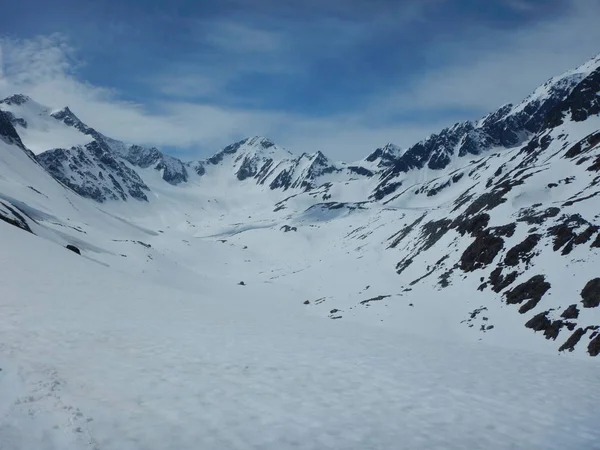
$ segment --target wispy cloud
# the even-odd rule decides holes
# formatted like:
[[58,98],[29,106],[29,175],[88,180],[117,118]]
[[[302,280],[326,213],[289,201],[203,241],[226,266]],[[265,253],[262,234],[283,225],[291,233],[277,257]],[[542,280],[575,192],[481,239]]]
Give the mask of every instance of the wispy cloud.
[[[399,87],[395,95],[385,94],[377,108],[385,104],[386,112],[411,111],[418,112],[444,109],[453,110],[470,110],[482,112],[490,111],[505,103],[519,101],[549,78],[579,65],[600,52],[600,29],[597,25],[597,19],[600,15],[600,3],[583,0],[565,1],[565,13],[560,16],[545,19],[529,27],[508,32],[476,27],[465,37],[433,47],[429,50],[432,58],[438,58],[446,62],[437,69],[429,71],[408,86]],[[522,8],[531,3],[518,1]]]
[[[425,44],[420,50],[426,69],[410,68],[412,76],[395,79],[393,70],[382,79],[376,72],[370,79],[360,80],[372,57],[396,59],[393,47],[374,52],[381,36],[396,36],[399,28],[426,21],[428,12],[443,4],[444,0],[393,2],[394,8],[386,10],[384,2],[355,2],[354,17],[346,14],[348,3],[336,0],[326,4],[330,15],[269,23],[269,17],[231,15],[225,18],[194,19],[184,22],[199,49],[167,64],[157,64],[153,71],[131,74],[131,82],[140,87],[139,102],[124,101],[126,93],[109,85],[93,84],[82,78],[85,50],[73,48],[73,41],[61,35],[0,42],[0,95],[22,92],[51,107],[70,106],[82,119],[106,134],[128,142],[167,147],[191,158],[206,156],[234,140],[249,135],[266,135],[295,152],[321,150],[335,158],[350,160],[361,158],[374,148],[391,141],[405,147],[458,120],[477,117],[509,101],[518,101],[549,77],[578,64],[599,51],[600,33],[595,23],[600,7],[594,2],[570,0],[562,15],[542,18],[526,28],[508,30],[466,24],[462,33]],[[334,96],[341,106],[330,111],[312,108],[305,100],[313,83],[343,84],[352,81],[351,88],[362,90],[353,102]],[[269,82],[258,89],[249,81],[259,72]],[[516,8],[524,8],[533,1],[506,1]],[[268,1],[284,15],[283,2]],[[285,92],[271,87],[270,83],[285,83]],[[332,79],[327,69],[335,62],[336,73]],[[276,102],[278,95],[288,95],[286,102]],[[364,7],[365,21],[356,15]],[[326,96],[327,88],[322,88],[316,96]],[[355,52],[360,48],[365,51],[358,60]],[[303,110],[294,104],[305,102]]]

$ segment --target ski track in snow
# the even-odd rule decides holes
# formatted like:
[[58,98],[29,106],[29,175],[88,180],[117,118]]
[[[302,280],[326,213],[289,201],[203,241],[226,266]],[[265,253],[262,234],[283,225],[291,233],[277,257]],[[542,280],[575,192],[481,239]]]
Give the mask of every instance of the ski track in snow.
[[[148,282],[141,284],[108,268],[98,267],[65,250],[1,223],[0,283],[3,293],[0,334],[0,449],[38,448],[145,449],[175,448],[262,449],[475,449],[600,449],[600,430],[597,426],[598,398],[594,394],[600,375],[594,363],[465,343],[444,342],[351,323],[325,321],[281,302],[286,290],[256,286],[237,287],[216,278],[202,293],[194,289],[174,290]],[[13,268],[11,277],[4,276],[9,266]]]

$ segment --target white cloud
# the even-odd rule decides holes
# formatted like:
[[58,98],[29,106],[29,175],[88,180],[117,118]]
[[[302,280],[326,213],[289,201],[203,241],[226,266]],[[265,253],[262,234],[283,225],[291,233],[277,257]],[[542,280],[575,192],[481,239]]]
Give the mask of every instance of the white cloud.
[[435,130],[438,124],[422,127],[372,127],[361,115],[351,114],[318,119],[280,112],[228,108],[216,105],[178,101],[168,101],[153,105],[158,112],[149,111],[147,106],[119,100],[117,91],[80,81],[73,74],[73,69],[77,64],[72,57],[72,50],[60,35],[42,37],[27,41],[1,41],[0,95],[6,96],[19,91],[26,94],[43,104],[57,108],[67,105],[85,122],[112,137],[134,143],[182,148],[182,152],[193,157],[205,156],[242,137],[258,134],[268,136],[297,152],[321,150],[336,158],[353,160],[363,157],[375,148],[391,140],[406,145]]
[[[506,32],[478,29],[471,30],[471,35],[480,39],[469,44],[456,41],[430,48],[431,57],[443,61],[438,71],[426,73],[413,85],[384,88],[365,106],[345,113],[320,117],[240,107],[226,107],[219,97],[229,79],[227,64],[211,69],[191,64],[188,68],[175,66],[173,72],[160,74],[142,81],[170,99],[143,104],[124,101],[114,89],[90,84],[76,77],[80,64],[73,49],[61,35],[19,41],[0,40],[0,96],[22,92],[47,105],[58,108],[67,105],[85,122],[108,135],[128,142],[180,149],[191,158],[207,156],[240,137],[264,134],[295,152],[320,150],[334,158],[352,160],[363,157],[377,147],[391,141],[405,147],[463,117],[438,113],[445,110],[488,112],[508,101],[518,101],[546,79],[582,62],[599,51],[600,29],[595,23],[600,7],[584,0],[573,0],[572,13],[521,30]],[[236,25],[222,30],[212,42],[231,53],[236,51],[234,39],[244,39],[245,50],[256,57],[255,62],[268,61],[268,70],[290,69],[287,59],[268,59],[286,52],[287,42],[276,30],[268,32]],[[341,37],[328,51],[333,51],[368,32],[361,24],[345,27],[339,23]],[[405,116],[415,112],[421,117],[432,111],[431,119],[390,124],[389,118],[398,112]]]
[[[562,16],[555,16],[526,28],[516,30],[494,31],[487,29],[473,29],[469,43],[462,41],[450,42],[432,49],[431,58],[451,60],[438,70],[426,73],[411,86],[404,86],[393,95],[386,94],[376,106],[387,111],[421,111],[447,109],[470,109],[483,112],[491,111],[506,103],[519,101],[552,76],[558,75],[581,64],[600,52],[600,28],[597,23],[600,12],[600,3],[583,0],[572,0],[564,3],[568,12]],[[512,2],[525,7],[528,2]]]

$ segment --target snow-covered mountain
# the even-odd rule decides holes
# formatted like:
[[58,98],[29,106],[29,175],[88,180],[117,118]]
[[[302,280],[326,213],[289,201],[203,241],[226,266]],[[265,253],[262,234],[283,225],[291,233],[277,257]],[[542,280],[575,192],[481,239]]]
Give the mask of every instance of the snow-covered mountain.
[[[404,150],[390,143],[355,163],[333,162],[318,150],[296,156],[264,137],[251,137],[230,145],[206,159],[186,162],[153,149],[112,139],[81,121],[68,107],[56,111],[20,94],[0,101],[0,216],[7,222],[63,245],[74,245],[86,256],[118,270],[170,285],[189,283],[190,278],[226,273],[237,281],[269,288],[274,285],[290,289],[289,298],[317,316],[395,328],[411,333],[540,351],[593,357],[600,353],[600,279],[596,268],[600,259],[600,60],[598,56],[576,69],[548,81],[518,105],[507,105],[477,121],[458,123]],[[212,255],[224,252],[208,267],[197,252],[207,242],[220,244],[210,249]]]

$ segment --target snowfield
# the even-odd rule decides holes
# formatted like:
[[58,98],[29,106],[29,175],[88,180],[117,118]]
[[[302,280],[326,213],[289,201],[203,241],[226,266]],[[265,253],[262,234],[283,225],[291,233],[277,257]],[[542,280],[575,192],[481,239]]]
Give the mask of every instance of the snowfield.
[[205,160],[185,162],[160,151],[111,139],[80,121],[69,108],[48,108],[21,94],[0,100],[0,450],[61,449],[256,449],[264,450],[479,449],[600,450],[600,369],[600,55],[575,70],[550,80],[517,106],[507,105],[478,121],[458,123],[404,150],[389,143],[355,163],[332,162],[315,148],[296,156],[263,137],[248,138],[230,145]]
[[600,449],[597,387],[600,377],[596,363],[467,343],[417,337],[394,330],[340,321],[331,322],[308,314],[302,304],[289,305],[287,290],[264,284],[237,286],[229,273],[174,288],[125,275],[6,224],[0,222],[0,283],[2,290],[0,344],[0,448],[5,449],[227,449],[402,449]]

